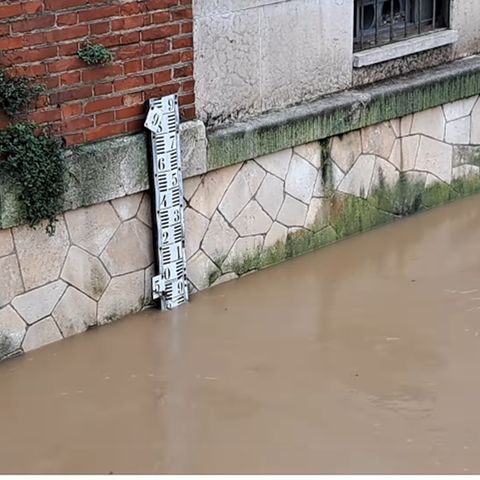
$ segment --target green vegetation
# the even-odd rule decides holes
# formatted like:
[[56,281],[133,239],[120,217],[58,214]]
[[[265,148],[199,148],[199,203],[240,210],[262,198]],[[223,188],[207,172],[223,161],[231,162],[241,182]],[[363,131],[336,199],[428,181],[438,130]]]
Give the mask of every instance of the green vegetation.
[[113,60],[113,54],[104,46],[100,44],[93,45],[88,43],[78,51],[79,58],[83,60],[86,64],[91,65],[103,65],[109,63]]
[[[480,193],[480,175],[453,180],[451,185],[439,182],[425,188],[423,181],[416,180],[403,173],[394,185],[387,185],[381,172],[379,172],[379,185],[367,199],[330,191],[329,196],[330,200],[328,221],[322,225],[314,225],[307,229],[302,229],[288,235],[285,242],[279,242],[270,248],[251,252],[227,265],[225,271],[232,271],[239,275],[268,267],[297,256],[310,252],[334,242],[388,223],[400,218],[476,193]],[[325,188],[329,189],[330,167],[324,166]],[[217,270],[211,279],[211,284],[223,273]]]
[[18,190],[23,219],[33,227],[43,219],[48,219],[47,234],[54,235],[56,217],[62,210],[62,196],[64,192],[64,147],[45,130],[38,132],[35,124],[29,123],[16,123],[7,127],[5,131],[0,132],[0,170],[8,175]]
[[44,91],[44,85],[34,84],[32,80],[28,77],[22,76],[12,77],[8,76],[5,72],[0,70],[0,108],[10,117],[14,117],[19,114],[23,113],[32,102],[37,99],[40,94]]

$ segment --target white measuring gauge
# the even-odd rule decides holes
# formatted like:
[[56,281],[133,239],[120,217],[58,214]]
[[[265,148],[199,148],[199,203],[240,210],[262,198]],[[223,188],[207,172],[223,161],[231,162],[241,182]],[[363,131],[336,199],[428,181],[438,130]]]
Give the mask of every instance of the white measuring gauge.
[[150,108],[144,125],[151,131],[151,146],[153,165],[155,205],[156,256],[157,260],[158,274],[152,280],[152,294],[155,301],[159,302],[162,309],[172,309],[188,301],[188,290],[186,274],[186,264],[185,245],[183,185],[181,169],[179,134],[179,119],[178,98],[176,94],[149,101]]

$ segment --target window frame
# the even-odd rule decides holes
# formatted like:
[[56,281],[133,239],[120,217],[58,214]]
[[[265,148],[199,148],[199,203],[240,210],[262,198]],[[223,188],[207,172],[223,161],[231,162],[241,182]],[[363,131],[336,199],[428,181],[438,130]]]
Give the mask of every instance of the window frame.
[[[450,24],[450,12],[451,0],[354,0],[353,50],[354,54],[393,44],[414,38],[448,29]],[[364,18],[366,14],[370,14],[368,18]]]

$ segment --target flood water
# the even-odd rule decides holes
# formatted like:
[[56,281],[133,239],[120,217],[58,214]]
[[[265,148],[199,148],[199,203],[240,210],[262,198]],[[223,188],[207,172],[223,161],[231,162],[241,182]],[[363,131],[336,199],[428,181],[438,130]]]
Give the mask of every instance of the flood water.
[[152,310],[0,364],[0,473],[468,473],[480,473],[480,199],[479,195],[350,239],[298,259],[196,295],[190,304],[170,313]]

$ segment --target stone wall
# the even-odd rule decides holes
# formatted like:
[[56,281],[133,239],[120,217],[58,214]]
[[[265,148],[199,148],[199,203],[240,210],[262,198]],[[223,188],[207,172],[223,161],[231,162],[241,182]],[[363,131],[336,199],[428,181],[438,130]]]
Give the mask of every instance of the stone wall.
[[[328,138],[297,146],[185,179],[187,270],[192,293],[315,249],[348,236],[466,195],[480,191],[480,102],[477,95],[472,97]],[[26,226],[0,230],[0,359],[34,348],[112,321],[151,304],[150,280],[154,276],[150,200],[147,193],[138,193],[110,201],[69,211],[60,216],[55,236],[49,238],[42,227],[33,230]]]
[[186,198],[187,248],[189,278],[195,289],[202,289],[281,261],[375,226],[477,191],[480,187],[480,103],[476,95],[470,98],[354,131],[319,142],[313,142],[217,170],[186,181]]

